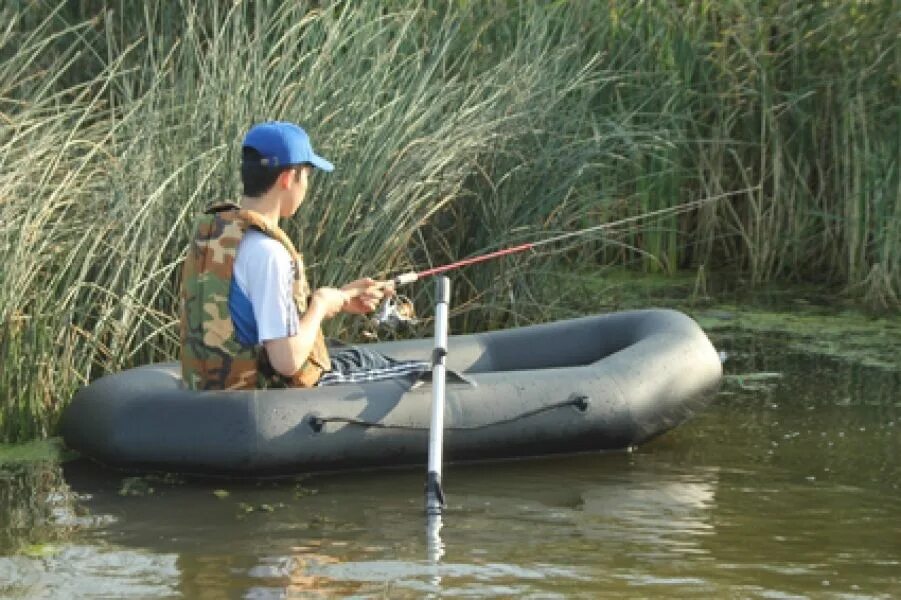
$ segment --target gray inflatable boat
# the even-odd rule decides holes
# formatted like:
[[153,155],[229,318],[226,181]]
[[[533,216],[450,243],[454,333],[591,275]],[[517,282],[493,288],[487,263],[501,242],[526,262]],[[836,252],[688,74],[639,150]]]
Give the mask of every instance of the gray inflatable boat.
[[[676,426],[710,401],[723,376],[718,354],[696,323],[684,314],[668,310],[643,310],[588,317],[501,331],[450,337],[448,369],[445,415],[444,454],[446,461],[497,459],[596,450],[622,449],[638,445]],[[397,380],[306,389],[205,392],[187,391],[182,385],[178,363],[145,366],[105,377],[80,390],[62,417],[61,432],[68,446],[102,463],[122,468],[220,475],[258,476],[424,464],[427,456],[432,388],[428,381]],[[371,347],[395,357],[427,359],[432,351],[432,339],[378,343]]]

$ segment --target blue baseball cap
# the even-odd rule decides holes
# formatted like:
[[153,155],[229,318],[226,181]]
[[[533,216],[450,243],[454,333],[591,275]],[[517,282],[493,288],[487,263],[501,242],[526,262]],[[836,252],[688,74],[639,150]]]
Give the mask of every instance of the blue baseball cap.
[[270,168],[279,168],[303,164],[310,164],[317,168],[327,172],[333,171],[334,167],[332,163],[316,154],[313,150],[307,133],[298,125],[288,122],[271,121],[253,126],[246,135],[243,141],[243,146],[252,148],[258,152],[261,156],[260,164]]

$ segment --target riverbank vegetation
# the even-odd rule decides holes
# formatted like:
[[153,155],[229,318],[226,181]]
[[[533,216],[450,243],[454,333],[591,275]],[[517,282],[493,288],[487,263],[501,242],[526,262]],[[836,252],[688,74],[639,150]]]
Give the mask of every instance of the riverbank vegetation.
[[[240,139],[251,122],[273,118],[294,120],[307,126],[319,151],[339,167],[331,175],[315,175],[311,199],[288,229],[299,241],[315,284],[335,284],[365,274],[385,275],[453,260],[512,244],[712,199],[688,211],[676,210],[637,220],[548,253],[487,263],[455,274],[456,331],[495,327],[553,317],[554,298],[546,274],[618,266],[667,274],[688,270],[701,283],[715,277],[734,286],[759,286],[775,281],[812,281],[878,310],[897,310],[901,296],[901,214],[899,170],[899,17],[892,0],[828,2],[531,2],[487,1],[356,3],[80,0],[60,3],[13,0],[0,7],[0,337],[0,440],[45,437],[76,387],[103,373],[176,355],[177,274],[194,218],[205,204],[238,196],[237,161]],[[331,323],[331,334],[359,336],[360,319]]]

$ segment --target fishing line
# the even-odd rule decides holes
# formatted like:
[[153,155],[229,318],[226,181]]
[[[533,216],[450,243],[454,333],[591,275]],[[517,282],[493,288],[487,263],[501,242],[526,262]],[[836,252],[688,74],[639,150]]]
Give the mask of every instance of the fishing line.
[[574,231],[552,236],[538,241],[528,242],[443,265],[416,272],[403,273],[394,278],[395,286],[410,284],[423,278],[502,257],[523,252],[595,232],[614,229],[630,223],[665,215],[686,213],[708,203],[732,196],[746,193],[757,188],[749,188],[742,190],[734,191],[689,202],[673,207],[665,208]]

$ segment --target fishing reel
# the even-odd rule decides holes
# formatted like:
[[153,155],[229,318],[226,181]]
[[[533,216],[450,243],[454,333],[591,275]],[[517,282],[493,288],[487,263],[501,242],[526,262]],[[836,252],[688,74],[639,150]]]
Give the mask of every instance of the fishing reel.
[[394,332],[400,330],[408,330],[418,324],[413,303],[408,297],[402,295],[398,295],[393,297],[385,299],[379,308],[370,319],[370,323],[376,328],[382,330],[386,330]]

